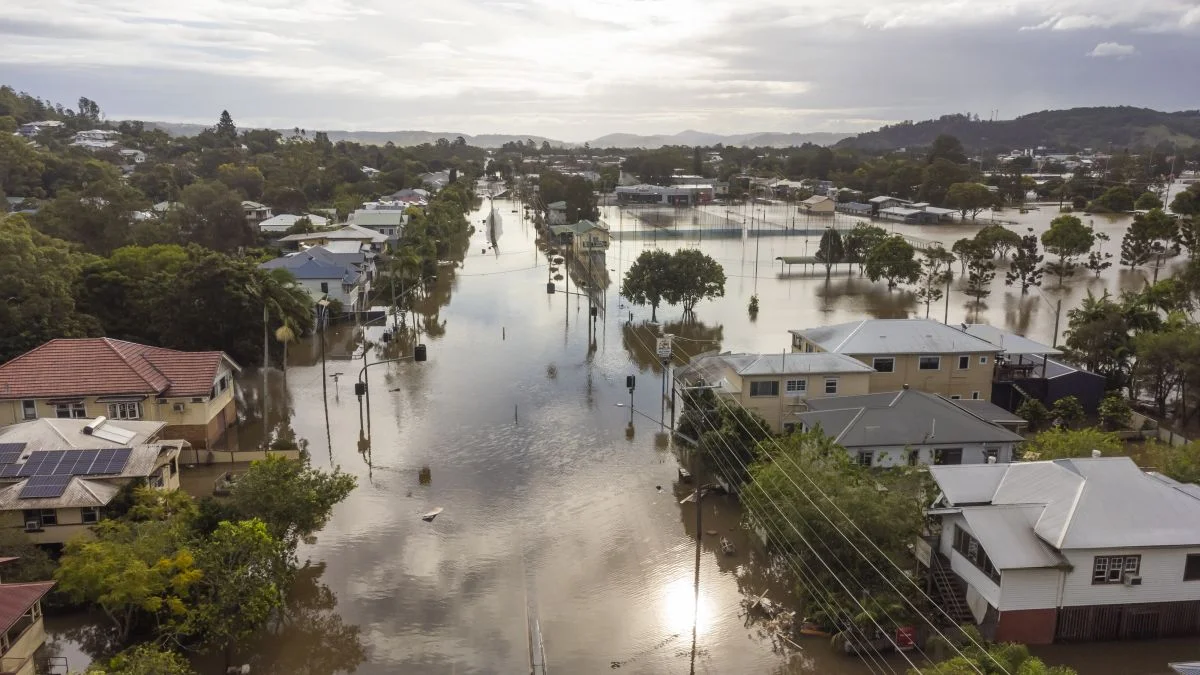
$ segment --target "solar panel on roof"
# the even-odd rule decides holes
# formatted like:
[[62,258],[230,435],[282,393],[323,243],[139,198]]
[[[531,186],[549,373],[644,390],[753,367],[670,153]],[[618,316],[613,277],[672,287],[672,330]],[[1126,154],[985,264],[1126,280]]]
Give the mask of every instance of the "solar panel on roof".
[[119,448],[101,452],[111,453],[98,458],[92,468],[91,474],[117,474],[122,473],[125,467],[128,462],[132,452],[131,448]]
[[0,451],[0,465],[8,465],[17,462],[21,456],[21,451]]
[[0,466],[0,477],[17,477],[22,467],[21,465],[11,464]]
[[63,495],[72,478],[71,476],[60,476],[50,475],[48,476],[34,476],[29,478],[18,496],[19,499],[46,498],[55,498]]

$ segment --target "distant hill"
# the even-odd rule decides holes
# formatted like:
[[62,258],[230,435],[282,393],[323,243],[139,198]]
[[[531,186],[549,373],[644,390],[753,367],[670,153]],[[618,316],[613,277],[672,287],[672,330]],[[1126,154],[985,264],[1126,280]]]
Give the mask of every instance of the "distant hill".
[[[435,143],[440,137],[451,141],[461,135],[469,144],[477,147],[498,148],[508,142],[532,140],[539,145],[548,140],[552,146],[560,147],[570,145],[556,140],[538,136],[522,135],[483,134],[475,136],[456,132],[435,132],[414,130],[396,131],[352,131],[332,130],[326,132],[332,142],[345,141],[376,145],[384,145],[389,142],[399,146],[413,146],[425,143]],[[173,136],[193,136],[210,127],[200,124],[155,122],[146,122],[147,127],[161,129]],[[293,134],[293,129],[276,129],[285,136]],[[307,130],[310,135],[316,130]]]
[[1055,149],[1151,147],[1164,141],[1186,146],[1200,144],[1200,111],[1166,112],[1134,107],[1090,107],[1036,112],[1010,120],[979,121],[964,115],[947,115],[936,120],[892,125],[844,139],[836,146],[872,151],[884,151],[930,145],[939,134],[949,134],[957,137],[969,150],[1016,149],[1044,146]]
[[671,135],[642,135],[619,133],[611,134],[589,141],[591,148],[641,148],[652,149],[670,145],[699,146],[712,146],[719,143],[724,145],[758,147],[791,147],[811,143],[819,145],[831,145],[851,135],[847,133],[822,132],[804,133],[760,132],[731,135],[720,135],[690,130]]

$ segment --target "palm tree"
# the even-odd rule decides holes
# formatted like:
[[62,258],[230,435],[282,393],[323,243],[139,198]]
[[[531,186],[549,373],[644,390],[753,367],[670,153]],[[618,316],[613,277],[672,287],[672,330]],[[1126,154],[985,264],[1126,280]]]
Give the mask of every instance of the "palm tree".
[[268,428],[268,409],[269,326],[271,313],[279,317],[285,327],[295,326],[304,331],[313,326],[313,306],[312,299],[304,289],[298,285],[291,273],[283,269],[262,270],[257,269],[247,290],[263,304],[263,375],[262,408],[264,431]]

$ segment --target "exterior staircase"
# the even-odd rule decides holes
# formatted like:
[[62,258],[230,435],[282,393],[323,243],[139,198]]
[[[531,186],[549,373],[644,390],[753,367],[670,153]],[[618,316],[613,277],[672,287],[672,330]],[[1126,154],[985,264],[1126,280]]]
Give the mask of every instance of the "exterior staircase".
[[950,562],[940,552],[934,551],[931,557],[931,563],[929,571],[934,587],[933,599],[956,624],[975,624],[974,617],[970,610],[966,600],[966,583],[951,570]]

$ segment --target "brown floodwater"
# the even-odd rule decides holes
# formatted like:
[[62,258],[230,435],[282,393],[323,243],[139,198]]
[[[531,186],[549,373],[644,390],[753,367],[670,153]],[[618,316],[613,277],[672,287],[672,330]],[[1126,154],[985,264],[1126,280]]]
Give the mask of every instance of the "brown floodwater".
[[[461,264],[445,272],[417,310],[429,359],[371,366],[370,440],[363,437],[353,383],[362,367],[353,326],[333,327],[326,335],[326,374],[323,379],[317,340],[292,346],[286,373],[270,372],[271,429],[289,428],[305,442],[317,467],[338,466],[358,477],[359,485],[300,556],[305,564],[284,617],[241,647],[236,662],[251,663],[254,673],[503,674],[530,672],[531,626],[540,627],[548,673],[761,673],[766,674],[903,672],[908,664],[895,654],[874,665],[836,654],[818,637],[781,649],[741,608],[750,593],[786,601],[791,597],[755,541],[738,527],[739,509],[727,496],[704,499],[702,547],[698,612],[694,612],[695,512],[677,478],[678,461],[656,421],[665,413],[648,309],[628,307],[609,286],[590,334],[587,298],[545,292],[549,266],[531,225],[498,199],[503,226],[489,250],[487,232],[476,233]],[[725,297],[697,305],[694,321],[683,322],[678,308],[661,307],[658,317],[688,355],[711,349],[769,351],[790,349],[787,329],[862,318],[922,315],[912,294],[840,272],[827,282],[822,271],[782,275],[775,256],[811,254],[816,242],[795,236],[717,237],[708,231],[741,216],[716,206],[693,212],[664,212],[657,246],[697,246],[722,263],[728,278]],[[1049,342],[1054,322],[1053,302],[1063,298],[1063,314],[1086,293],[1137,287],[1146,277],[1113,267],[1098,279],[1079,277],[1067,285],[1022,297],[997,280],[995,293],[978,309],[955,291],[948,307],[952,323],[978,317]],[[1037,653],[1090,674],[1164,673],[1167,660],[1196,657],[1200,643],[1181,641],[1047,648]],[[77,616],[48,621],[52,649],[78,670],[87,663],[87,620]],[[247,418],[235,440],[246,447],[261,440],[261,375],[249,371],[241,381]],[[607,276],[618,281],[638,253],[657,244],[653,234],[640,239],[615,239],[605,261]],[[894,226],[895,232],[950,244],[980,228],[978,224],[929,227]],[[184,473],[186,488],[206,494],[221,469],[200,468]],[[632,213],[605,206],[605,218],[615,230],[645,228]],[[1010,217],[1041,231],[1055,215],[1048,209]],[[1127,219],[1095,220],[1096,228],[1112,234],[1115,253]],[[794,215],[782,206],[755,207],[780,228]],[[408,352],[410,343],[372,350],[371,361]],[[632,429],[625,375],[638,374]],[[761,308],[756,321],[747,318],[746,305],[756,286]],[[223,672],[218,659],[196,661],[203,675]],[[830,221],[799,217],[796,227],[821,229]],[[720,535],[736,544],[734,557],[720,553]],[[445,510],[430,523],[419,516],[439,506]],[[364,330],[377,342],[384,329],[375,323]],[[693,671],[692,622],[698,637]]]

